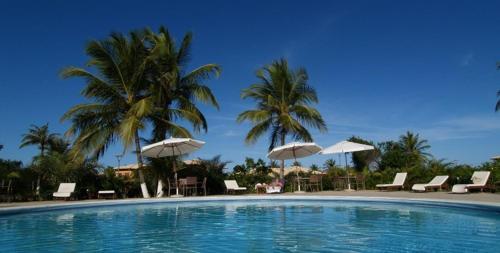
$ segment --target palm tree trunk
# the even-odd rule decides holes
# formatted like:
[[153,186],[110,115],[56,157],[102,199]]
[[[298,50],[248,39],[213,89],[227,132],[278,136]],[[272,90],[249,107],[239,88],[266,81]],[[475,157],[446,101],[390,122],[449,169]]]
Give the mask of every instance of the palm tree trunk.
[[[40,195],[40,187],[41,177],[39,173],[40,173],[40,170],[37,176],[36,193],[35,191],[36,197],[37,198],[39,199],[37,200],[41,200]],[[45,148],[45,145],[41,144],[40,148],[41,152],[40,156],[43,160]]]
[[[281,160],[280,173],[280,180],[282,181],[284,179],[284,175],[285,161],[283,160]],[[285,135],[283,132],[281,135],[281,144],[282,146],[285,145]]]
[[39,199],[37,200],[41,200],[40,197],[40,175],[38,175],[37,178],[37,182],[35,191],[36,195],[36,197]]
[[163,189],[163,184],[161,176],[159,174],[158,178],[158,182],[156,194],[156,197],[159,198],[163,197],[164,194]]
[[142,174],[143,162],[141,152],[140,142],[139,135],[138,131],[136,129],[135,136],[135,141],[136,151],[138,166],[138,170],[139,178],[141,186],[141,190],[142,192],[143,198],[150,198],[149,192],[148,191],[147,186],[145,182],[143,172]]

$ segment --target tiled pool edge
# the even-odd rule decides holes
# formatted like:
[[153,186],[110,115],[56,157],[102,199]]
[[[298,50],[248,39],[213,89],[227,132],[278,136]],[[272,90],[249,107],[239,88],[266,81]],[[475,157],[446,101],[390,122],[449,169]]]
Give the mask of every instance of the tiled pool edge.
[[349,201],[372,202],[379,202],[399,204],[420,204],[432,206],[441,206],[458,208],[462,207],[466,208],[479,209],[490,211],[500,212],[500,203],[472,201],[447,200],[441,199],[411,198],[385,197],[344,196],[311,196],[299,195],[295,196],[285,195],[266,195],[258,196],[254,195],[250,196],[246,195],[240,196],[216,196],[200,197],[178,198],[125,199],[115,200],[105,200],[93,201],[52,203],[44,205],[40,204],[29,206],[5,207],[0,209],[0,215],[8,215],[33,212],[41,212],[55,210],[60,210],[80,208],[102,207],[107,206],[128,205],[132,205],[154,203],[172,203],[195,202],[230,201],[274,200],[288,200],[305,201],[309,200],[320,201]]

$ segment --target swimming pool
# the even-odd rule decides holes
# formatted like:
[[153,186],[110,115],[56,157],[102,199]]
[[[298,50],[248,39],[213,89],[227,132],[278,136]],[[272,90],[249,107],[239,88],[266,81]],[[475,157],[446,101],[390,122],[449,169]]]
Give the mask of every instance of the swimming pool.
[[2,252],[50,251],[55,252],[138,252],[319,252],[323,251],[350,252],[494,252],[500,248],[500,213],[493,211],[416,203],[390,203],[386,202],[338,200],[334,201],[306,200],[236,200],[228,201],[178,202],[107,206],[74,209],[54,210],[47,212],[32,212],[14,215],[0,215],[0,248]]

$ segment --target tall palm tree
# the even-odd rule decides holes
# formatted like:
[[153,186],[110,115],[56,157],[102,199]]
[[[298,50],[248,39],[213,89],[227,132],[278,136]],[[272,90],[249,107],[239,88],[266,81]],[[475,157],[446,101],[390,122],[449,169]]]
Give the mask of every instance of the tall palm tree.
[[[300,140],[308,142],[314,140],[306,127],[312,127],[318,129],[324,133],[327,129],[326,124],[318,110],[311,106],[318,102],[316,91],[308,83],[308,76],[306,71],[303,67],[296,70],[290,70],[286,59],[281,59],[258,70],[256,75],[259,81],[248,88],[243,90],[241,95],[243,99],[250,98],[256,101],[257,105],[255,109],[245,111],[240,114],[236,120],[240,123],[246,121],[252,122],[253,126],[245,138],[245,142],[250,144],[255,143],[258,138],[269,132],[270,137],[269,150],[271,150],[278,145],[285,145],[287,135],[296,140]],[[284,178],[284,161],[281,162],[280,178]]]
[[[62,120],[71,120],[72,125],[66,133],[70,136],[76,136],[73,146],[84,153],[90,153],[96,158],[100,157],[110,145],[120,140],[124,147],[124,153],[134,142],[138,166],[142,169],[143,163],[141,152],[139,132],[145,127],[145,118],[155,110],[152,97],[147,92],[150,84],[147,80],[145,73],[147,66],[148,51],[143,42],[145,37],[142,32],[131,32],[128,37],[118,33],[112,33],[107,39],[90,41],[86,46],[86,53],[90,58],[87,65],[96,71],[91,71],[83,68],[69,67],[63,70],[61,74],[63,78],[72,78],[77,77],[82,78],[86,81],[86,85],[81,94],[91,101],[74,106],[63,115]],[[139,175],[143,197],[149,197],[142,172],[139,168]]]
[[419,134],[415,134],[409,131],[407,131],[405,135],[400,136],[399,144],[403,150],[406,156],[406,164],[408,168],[410,162],[414,163],[417,162],[423,162],[432,156],[431,154],[426,152],[430,147],[427,140],[423,139],[420,139]]
[[497,113],[500,109],[500,89],[497,93],[497,97],[499,97],[499,98],[496,104],[495,110]]
[[199,102],[210,105],[219,110],[218,103],[210,88],[202,83],[214,76],[218,77],[221,70],[220,66],[216,64],[206,64],[198,67],[191,71],[186,71],[191,49],[192,33],[186,33],[178,47],[166,28],[162,26],[157,34],[147,29],[147,39],[151,46],[151,50],[149,58],[150,64],[148,71],[154,85],[151,92],[154,94],[154,101],[156,105],[162,109],[151,117],[153,128],[152,137],[153,141],[159,141],[167,137],[167,135],[182,137],[190,137],[191,133],[180,125],[164,124],[164,121],[171,121],[177,119],[183,119],[187,121],[192,125],[195,132],[203,131],[207,132],[207,122],[204,116],[195,103]]
[[58,134],[54,133],[50,133],[48,126],[47,124],[41,126],[31,125],[31,126],[27,133],[22,136],[22,141],[20,147],[21,148],[29,146],[37,146],[40,151],[40,156],[43,157],[50,146],[52,144],[58,139]]
[[[150,45],[148,75],[154,85],[151,86],[151,94],[153,94],[154,104],[162,110],[157,110],[149,117],[151,121],[153,128],[152,134],[150,142],[156,142],[165,139],[168,135],[179,137],[191,137],[191,132],[180,125],[174,124],[171,121],[180,120],[186,120],[192,127],[195,132],[207,131],[208,127],[207,121],[201,111],[197,106],[198,102],[204,103],[219,109],[218,103],[210,88],[203,83],[213,77],[218,77],[221,70],[219,65],[215,64],[206,64],[198,67],[191,71],[188,71],[188,65],[191,48],[192,34],[188,32],[182,39],[180,45],[176,45],[175,41],[165,27],[160,27],[159,32],[155,33],[150,30],[146,30],[148,44]],[[152,166],[157,170],[158,180],[158,188],[163,186],[161,178],[165,170],[164,166]],[[170,124],[165,124],[165,121],[170,122]]]
[[[82,94],[92,102],[73,107],[63,116],[63,120],[70,119],[73,123],[67,134],[77,135],[75,146],[98,157],[103,154],[109,145],[119,140],[124,144],[125,150],[134,143],[139,168],[143,166],[143,160],[140,151],[140,132],[148,122],[153,125],[153,137],[151,141],[163,140],[167,134],[184,137],[192,135],[187,129],[174,122],[183,118],[193,125],[195,131],[207,129],[207,123],[201,111],[196,107],[195,102],[204,102],[218,107],[217,101],[208,87],[200,83],[214,74],[219,75],[220,67],[214,64],[205,65],[190,72],[185,70],[192,35],[187,34],[178,50],[166,29],[162,27],[157,34],[148,29],[138,32],[131,32],[129,37],[114,32],[108,39],[90,42],[87,46],[87,53],[91,59],[88,66],[96,68],[97,74],[84,69],[72,67],[65,69],[62,74],[63,77],[81,77],[87,80],[87,85]],[[144,198],[149,196],[142,172],[138,171]]]
[[[41,126],[31,125],[31,127],[26,134],[23,135],[22,140],[20,147],[21,148],[29,146],[37,146],[40,151],[39,157],[42,158],[44,157],[47,151],[51,146],[55,146],[58,141],[58,134],[54,133],[50,133],[47,122],[47,124]],[[40,183],[41,173],[36,173],[38,174],[37,178],[36,195],[39,196],[40,192]]]
[[[495,110],[496,112],[500,111],[500,89],[497,93],[497,97],[499,97],[499,98],[496,104]],[[497,70],[500,70],[500,62],[498,62],[496,63],[497,67]]]

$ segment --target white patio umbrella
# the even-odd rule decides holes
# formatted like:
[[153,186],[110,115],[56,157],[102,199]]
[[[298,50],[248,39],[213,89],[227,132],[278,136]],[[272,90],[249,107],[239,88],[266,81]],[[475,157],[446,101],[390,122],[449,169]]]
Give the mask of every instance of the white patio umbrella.
[[[318,153],[322,148],[318,145],[314,143],[309,143],[294,142],[277,147],[270,151],[267,156],[269,159],[276,160],[285,160],[294,159],[295,161],[299,158],[306,157]],[[298,190],[296,193],[301,193],[300,180],[298,171],[297,170]]]
[[[324,149],[319,153],[322,154],[339,154],[344,153],[345,157],[345,162],[346,170],[347,172],[347,153],[352,153],[362,151],[373,150],[374,148],[373,146],[369,145],[363,144],[347,141],[342,141]],[[349,175],[349,173],[347,177],[348,181],[348,190],[351,190]]]
[[[171,138],[146,146],[141,149],[141,153],[145,156],[149,157],[156,158],[171,156],[177,156],[185,154],[190,153],[202,147],[205,143],[205,142],[188,138],[172,138]],[[173,197],[180,197],[183,196],[179,194],[178,182],[177,177],[177,170],[175,160],[173,166],[176,188],[176,195]],[[157,197],[161,197],[163,195],[161,179],[159,183],[157,191]]]

